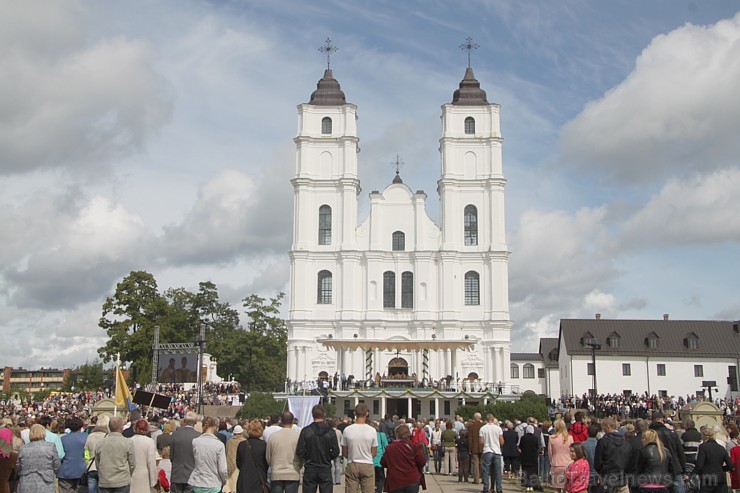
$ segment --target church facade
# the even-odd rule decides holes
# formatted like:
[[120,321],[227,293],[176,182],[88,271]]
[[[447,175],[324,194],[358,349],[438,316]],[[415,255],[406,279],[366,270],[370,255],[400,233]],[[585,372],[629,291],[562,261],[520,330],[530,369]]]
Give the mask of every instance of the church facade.
[[362,391],[367,399],[393,389],[414,389],[414,399],[424,400],[424,392],[464,392],[473,399],[495,390],[500,394],[510,388],[510,328],[508,292],[508,251],[505,238],[502,145],[498,105],[490,102],[469,67],[450,103],[442,105],[442,130],[439,142],[441,170],[438,182],[440,213],[439,224],[426,215],[426,192],[411,189],[398,174],[384,190],[370,192],[370,214],[360,222],[358,212],[361,187],[358,178],[359,141],[356,106],[348,102],[338,82],[328,68],[308,103],[299,104],[295,178],[291,180],[294,190],[294,225],[291,264],[287,375],[292,385],[321,381],[350,380],[350,386],[337,385],[335,395],[351,399],[352,393]]

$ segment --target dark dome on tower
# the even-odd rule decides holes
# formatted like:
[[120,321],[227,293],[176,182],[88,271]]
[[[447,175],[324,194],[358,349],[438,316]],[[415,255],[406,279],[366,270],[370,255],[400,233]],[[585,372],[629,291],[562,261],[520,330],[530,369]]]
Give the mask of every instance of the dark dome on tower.
[[317,84],[317,90],[312,93],[309,104],[330,106],[347,104],[346,103],[345,95],[341,89],[340,85],[336,79],[334,79],[331,69],[326,69],[323,77]]
[[459,85],[459,89],[454,92],[452,104],[455,105],[469,105],[473,106],[489,104],[487,100],[486,92],[480,88],[480,83],[475,77],[472,68],[468,67],[464,77]]

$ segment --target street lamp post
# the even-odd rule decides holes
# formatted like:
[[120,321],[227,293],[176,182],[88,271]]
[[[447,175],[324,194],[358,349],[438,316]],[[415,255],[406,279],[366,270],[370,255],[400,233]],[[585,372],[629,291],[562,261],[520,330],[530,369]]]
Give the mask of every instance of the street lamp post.
[[195,342],[199,349],[198,358],[198,368],[196,373],[198,381],[197,384],[197,411],[200,415],[202,412],[203,388],[203,360],[204,348],[206,344],[205,335],[206,324],[201,324],[198,338]]
[[596,410],[597,386],[596,363],[596,351],[601,349],[601,344],[597,338],[592,338],[585,341],[584,344],[585,346],[590,348],[592,353],[592,367],[593,371],[592,376],[592,405],[594,406],[594,410]]

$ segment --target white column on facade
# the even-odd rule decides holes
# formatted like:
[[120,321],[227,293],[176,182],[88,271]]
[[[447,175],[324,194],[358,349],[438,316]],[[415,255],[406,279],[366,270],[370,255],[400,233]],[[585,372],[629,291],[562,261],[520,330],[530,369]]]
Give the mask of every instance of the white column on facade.
[[506,380],[505,377],[505,371],[504,364],[505,362],[504,349],[505,348],[501,347],[498,350],[498,360],[499,368],[498,373],[499,377],[498,380],[502,381],[502,382]]
[[305,362],[303,355],[302,347],[297,347],[296,349],[297,355],[296,353],[297,359],[297,368],[296,381],[303,381],[305,372],[304,366]]
[[451,374],[454,380],[457,382],[458,377],[457,364],[457,349],[455,348],[450,349],[451,355]]
[[299,381],[301,380],[300,375],[300,369],[299,350],[298,346],[294,346],[293,349],[294,370],[293,379],[295,381]]
[[386,414],[387,406],[386,396],[381,394],[380,399],[381,399],[380,406],[380,412],[381,418],[384,418],[385,414]]
[[413,416],[412,397],[408,397],[408,411],[407,418],[411,418],[412,417],[416,418],[417,417]]
[[354,401],[354,406],[356,407],[359,403],[359,397],[356,395],[355,394]]
[[349,349],[344,348],[342,351],[343,353],[343,369],[345,377],[349,377],[347,376],[352,372],[352,368],[351,354]]
[[501,379],[498,372],[498,361],[496,357],[497,356],[495,347],[491,347],[489,351],[489,356],[488,356],[491,360],[491,381],[495,386]]
[[492,382],[492,375],[490,357],[489,358],[490,353],[487,347],[483,346],[483,351],[482,358],[484,362],[484,373],[483,378],[484,382]]
[[434,401],[435,403],[435,419],[439,419],[440,416],[439,407],[440,402],[438,397],[435,397]]
[[364,363],[364,354],[361,348],[357,348],[353,353],[353,374],[355,377],[355,381],[364,380],[365,376]]
[[292,352],[293,350],[292,346],[289,346],[287,352],[286,378],[293,380],[295,362],[292,356]]

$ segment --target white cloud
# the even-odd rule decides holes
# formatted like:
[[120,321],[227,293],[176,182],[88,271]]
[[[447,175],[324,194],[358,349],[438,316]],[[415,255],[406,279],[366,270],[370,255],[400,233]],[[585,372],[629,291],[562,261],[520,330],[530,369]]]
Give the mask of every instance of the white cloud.
[[620,84],[605,94],[600,100],[589,103],[580,114],[563,128],[561,139],[564,162],[580,171],[625,183],[653,182],[662,176],[700,170],[717,169],[736,162],[740,147],[740,100],[737,96],[740,83],[740,13],[733,18],[708,26],[686,25],[667,34],[656,36],[637,59],[633,72]]
[[622,243],[624,248],[638,248],[646,246],[672,246],[687,245],[698,246],[731,242],[740,243],[740,207],[737,202],[740,188],[740,167],[715,171],[706,175],[698,175],[685,179],[671,179],[662,188],[642,209],[626,220],[622,227]]
[[511,259],[510,293],[512,301],[517,302],[538,293],[549,296],[554,288],[566,290],[589,290],[595,285],[613,278],[613,272],[607,249],[608,243],[608,236],[605,224],[606,208],[591,209],[583,208],[572,215],[562,211],[545,212],[533,210],[525,212],[522,217],[518,229],[509,234],[509,246],[513,253]]
[[[0,12],[6,14],[2,26],[9,27],[12,38],[1,50],[3,62],[0,66],[0,174],[25,173],[35,169],[62,166],[69,170],[101,173],[112,160],[141,150],[149,138],[169,119],[171,108],[166,84],[152,69],[152,46],[144,41],[113,37],[86,44],[86,16],[79,13],[77,3],[61,9],[52,2],[37,11],[50,7],[52,14],[33,17],[25,3],[13,2],[11,7]],[[19,26],[30,26],[30,33],[37,32],[36,38],[20,31]]]
[[614,303],[614,298],[602,291],[615,280],[618,274],[609,246],[610,242],[606,222],[607,211],[604,207],[595,209],[583,208],[571,215],[563,211],[542,211],[532,210],[525,212],[516,230],[509,234],[508,245],[512,252],[510,264],[510,312],[514,322],[513,341],[517,347],[530,346],[542,336],[552,336],[558,325],[557,320],[579,314],[594,313],[595,308],[601,311]]
[[[35,244],[36,248],[25,253],[16,250],[15,261],[3,270],[3,277],[12,287],[8,288],[9,303],[17,306],[47,308],[72,307],[80,302],[99,298],[109,287],[115,279],[135,265],[145,263],[150,244],[149,236],[140,217],[131,214],[120,206],[103,197],[96,196],[83,203],[79,210],[72,206],[62,211],[53,211],[54,199],[47,202],[41,207],[48,215],[24,233],[24,242]],[[29,217],[34,215],[29,211],[23,211],[19,217]]]
[[201,187],[197,200],[182,222],[164,228],[163,251],[167,263],[180,264],[217,263],[230,262],[240,257],[282,250],[286,253],[289,247],[293,209],[288,166],[275,164],[264,176],[257,177],[232,169],[223,170]]

